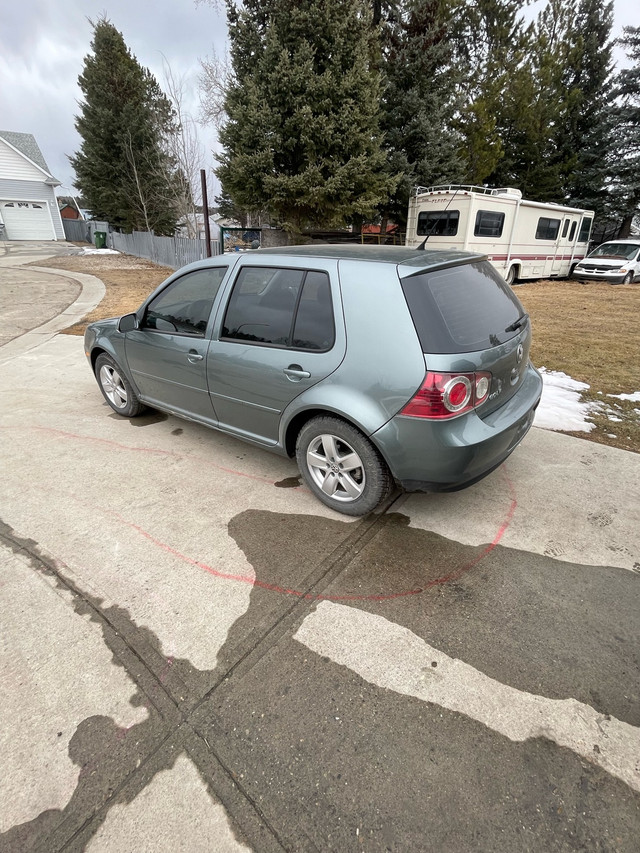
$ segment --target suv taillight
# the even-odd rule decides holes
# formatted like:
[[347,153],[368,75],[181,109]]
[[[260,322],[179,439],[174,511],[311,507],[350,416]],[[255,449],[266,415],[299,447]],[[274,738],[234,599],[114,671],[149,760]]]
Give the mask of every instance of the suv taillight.
[[432,419],[445,419],[455,417],[465,413],[484,402],[488,396],[491,384],[491,374],[487,372],[463,373],[444,373],[428,372],[419,390],[400,412],[401,415]]

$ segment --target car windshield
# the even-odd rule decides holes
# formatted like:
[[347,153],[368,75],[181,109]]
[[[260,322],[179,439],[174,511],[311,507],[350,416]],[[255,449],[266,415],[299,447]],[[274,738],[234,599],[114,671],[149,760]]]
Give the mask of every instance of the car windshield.
[[523,307],[513,292],[487,260],[414,275],[402,279],[402,286],[424,353],[449,353],[477,351],[497,346],[519,333],[519,328],[512,327],[524,313]]
[[590,253],[589,257],[610,257],[623,258],[627,260],[632,260],[640,248],[640,244],[616,243],[613,242],[600,245]]

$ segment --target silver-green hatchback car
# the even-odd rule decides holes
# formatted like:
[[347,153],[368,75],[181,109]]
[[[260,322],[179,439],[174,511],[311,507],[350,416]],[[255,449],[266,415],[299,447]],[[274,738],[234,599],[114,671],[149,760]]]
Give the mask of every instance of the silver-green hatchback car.
[[85,351],[107,403],[119,414],[133,418],[147,406],[193,420],[296,460],[305,483],[322,502],[341,513],[359,517],[373,510],[398,486],[411,491],[455,490],[475,483],[504,461],[528,432],[542,391],[542,379],[529,360],[531,329],[529,318],[514,293],[483,256],[469,253],[384,247],[322,245],[227,254],[187,265],[169,277],[134,314],[90,324],[85,335]]

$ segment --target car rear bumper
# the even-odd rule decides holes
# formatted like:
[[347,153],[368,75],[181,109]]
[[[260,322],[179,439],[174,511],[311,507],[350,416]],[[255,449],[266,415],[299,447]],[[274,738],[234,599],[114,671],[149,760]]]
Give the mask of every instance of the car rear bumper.
[[397,415],[371,436],[385,459],[396,481],[407,491],[454,491],[471,485],[489,474],[507,458],[522,440],[532,425],[534,414],[542,393],[542,380],[537,370],[530,365],[518,392],[502,406],[483,419],[474,412],[448,421],[434,421]]

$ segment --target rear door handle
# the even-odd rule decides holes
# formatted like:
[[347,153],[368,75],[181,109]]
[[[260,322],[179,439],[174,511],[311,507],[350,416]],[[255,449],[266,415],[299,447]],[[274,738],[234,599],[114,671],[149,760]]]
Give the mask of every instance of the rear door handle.
[[190,350],[188,353],[188,360],[192,363],[198,362],[203,360],[204,356],[200,354],[195,350]]
[[303,370],[300,365],[293,364],[283,370],[284,374],[292,381],[298,381],[304,378],[310,378],[311,375],[310,372]]

